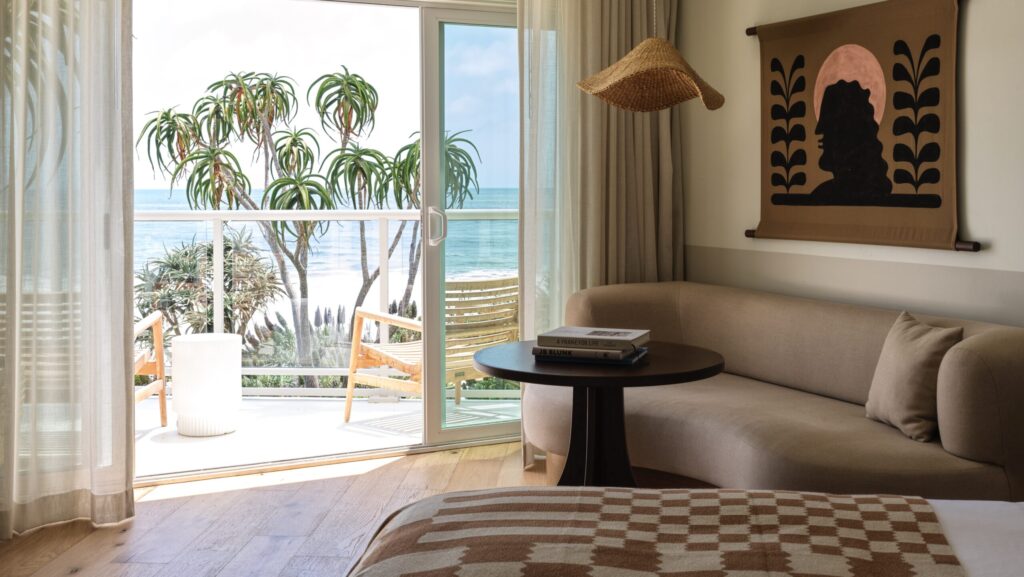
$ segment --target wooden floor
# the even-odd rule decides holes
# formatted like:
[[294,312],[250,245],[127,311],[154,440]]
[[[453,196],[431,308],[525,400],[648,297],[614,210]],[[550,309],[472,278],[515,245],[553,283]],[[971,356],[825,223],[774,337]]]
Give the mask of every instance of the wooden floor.
[[130,524],[108,529],[93,529],[86,523],[70,523],[40,530],[0,545],[0,577],[70,576],[81,577],[233,577],[237,576],[286,577],[344,576],[383,516],[410,502],[436,493],[492,487],[545,484],[545,471],[522,471],[519,444],[500,444],[393,458],[138,489],[136,518]]

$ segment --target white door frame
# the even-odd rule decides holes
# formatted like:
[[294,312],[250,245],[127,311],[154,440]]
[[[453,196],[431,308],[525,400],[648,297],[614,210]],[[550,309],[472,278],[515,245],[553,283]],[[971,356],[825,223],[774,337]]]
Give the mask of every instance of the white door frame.
[[444,212],[444,204],[440,188],[441,174],[440,144],[442,137],[443,116],[442,67],[443,61],[441,28],[444,23],[452,23],[516,28],[516,13],[510,11],[450,9],[423,7],[421,11],[422,105],[422,156],[421,161],[423,184],[422,223],[424,255],[423,280],[424,349],[423,374],[424,443],[429,446],[466,440],[516,436],[520,434],[520,421],[445,429],[442,425],[445,392],[443,384],[443,367],[444,243],[432,247],[428,240],[439,236],[436,224],[437,219],[429,216],[429,209]]

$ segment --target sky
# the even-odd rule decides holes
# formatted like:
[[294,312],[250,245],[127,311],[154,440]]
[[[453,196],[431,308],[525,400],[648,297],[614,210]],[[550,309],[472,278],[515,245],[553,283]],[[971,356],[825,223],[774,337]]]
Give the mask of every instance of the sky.
[[[322,74],[339,71],[342,64],[375,86],[380,99],[374,132],[360,139],[360,145],[375,148],[391,157],[420,127],[420,43],[419,10],[415,8],[303,0],[135,0],[134,7],[133,81],[135,137],[153,111],[173,107],[188,112],[209,84],[235,71],[259,71],[286,75],[295,80],[300,109],[292,127],[321,130],[318,119],[306,100],[307,87]],[[516,187],[518,182],[518,104],[515,30],[448,24],[445,29],[445,128],[451,131],[471,130],[467,135],[480,149],[479,177],[481,187]],[[135,188],[168,188],[168,178],[152,171],[143,151],[136,151]],[[250,164],[252,146],[233,146],[255,186],[262,186],[262,165]],[[318,134],[323,155],[337,145],[325,135]]]

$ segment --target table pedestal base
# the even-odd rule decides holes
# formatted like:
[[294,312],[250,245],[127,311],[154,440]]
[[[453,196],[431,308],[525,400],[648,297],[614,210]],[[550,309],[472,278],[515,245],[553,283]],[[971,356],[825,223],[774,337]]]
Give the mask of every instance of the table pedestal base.
[[569,449],[564,470],[558,484],[562,486],[600,486],[635,487],[636,483],[632,473],[625,439],[623,388],[606,386],[596,387],[578,386],[573,389],[573,411]]

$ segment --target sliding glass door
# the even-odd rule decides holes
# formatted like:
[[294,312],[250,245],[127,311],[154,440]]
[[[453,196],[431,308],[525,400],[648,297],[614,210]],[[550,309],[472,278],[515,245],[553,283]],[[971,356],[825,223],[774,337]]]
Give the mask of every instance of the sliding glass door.
[[[519,137],[518,54],[514,7],[435,9],[408,0],[357,2],[271,2],[181,0],[173,5],[136,0],[133,19],[135,180],[134,297],[136,320],[159,313],[163,323],[169,403],[142,397],[155,376],[137,376],[136,472],[151,478],[405,448],[518,434],[520,385],[486,377],[471,367],[475,350],[519,338]],[[235,333],[241,337],[241,401],[234,433],[194,438],[178,432],[177,420],[187,409],[188,355],[173,355],[175,341],[195,333]],[[136,346],[144,352],[157,348],[141,333]],[[229,15],[245,25],[226,29],[220,24]],[[223,113],[238,106],[262,116]]]
[[424,286],[426,340],[425,441],[432,443],[515,434],[519,431],[520,384],[491,378],[473,369],[472,356],[479,349],[519,339],[520,322],[519,227],[519,112],[517,36],[514,13],[424,9],[422,15],[424,103],[423,114],[424,148],[423,153],[424,207],[426,227]]

